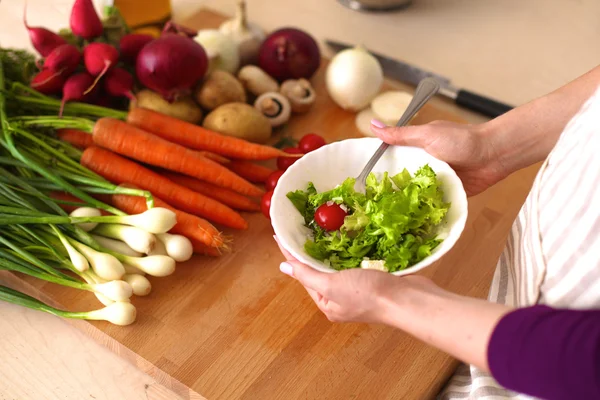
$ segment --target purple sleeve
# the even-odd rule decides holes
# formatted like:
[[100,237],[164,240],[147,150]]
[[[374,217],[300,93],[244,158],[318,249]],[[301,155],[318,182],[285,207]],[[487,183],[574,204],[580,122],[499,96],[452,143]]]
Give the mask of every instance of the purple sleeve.
[[511,311],[501,319],[492,334],[488,349],[488,361],[491,373],[502,386],[514,391],[549,400],[600,399],[600,310],[566,310],[538,305]]

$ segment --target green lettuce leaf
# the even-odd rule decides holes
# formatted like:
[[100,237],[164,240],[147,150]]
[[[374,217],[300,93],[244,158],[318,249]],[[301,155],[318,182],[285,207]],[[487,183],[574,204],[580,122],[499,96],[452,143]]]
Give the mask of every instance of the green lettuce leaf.
[[[385,172],[379,180],[374,173],[369,175],[366,182],[366,194],[354,192],[355,178],[348,178],[337,187],[331,190],[318,193],[311,182],[306,189],[294,191],[286,194],[297,210],[304,216],[306,226],[312,229],[313,236],[305,242],[305,251],[311,256],[339,270],[359,267],[363,259],[384,260],[389,272],[405,269],[429,256],[442,240],[435,238],[436,229],[446,216],[450,204],[443,201],[443,193],[436,175],[429,165],[424,165],[412,176],[406,169],[391,177]],[[314,220],[314,213],[319,206],[330,201],[345,205],[349,211],[340,230],[333,232],[325,232]]]

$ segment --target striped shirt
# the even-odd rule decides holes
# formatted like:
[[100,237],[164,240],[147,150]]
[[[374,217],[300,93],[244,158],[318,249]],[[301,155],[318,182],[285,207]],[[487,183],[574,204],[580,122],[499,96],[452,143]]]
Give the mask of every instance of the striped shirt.
[[[504,250],[498,262],[489,295],[487,300],[515,307],[524,307],[540,304],[561,308],[580,309],[600,309],[600,91],[596,91],[566,126],[555,146],[540,169],[531,190],[512,227]],[[528,396],[512,392],[499,385],[493,377],[473,366],[461,365],[440,395],[441,400],[462,399],[517,400],[534,399]]]

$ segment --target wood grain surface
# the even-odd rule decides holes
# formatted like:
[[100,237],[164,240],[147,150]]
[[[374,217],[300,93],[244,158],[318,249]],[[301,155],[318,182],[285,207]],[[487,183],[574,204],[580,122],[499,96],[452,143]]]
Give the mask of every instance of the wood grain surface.
[[[183,398],[234,399],[424,399],[433,397],[451,374],[457,362],[452,358],[415,340],[404,333],[380,326],[330,323],[319,311],[300,284],[278,272],[278,265],[283,259],[274,242],[270,225],[261,214],[246,215],[250,228],[243,232],[227,232],[234,237],[234,252],[216,259],[197,257],[180,265],[171,277],[151,279],[153,288],[150,296],[132,299],[138,310],[138,320],[129,327],[119,327],[101,322],[76,324],[100,342],[131,359],[136,365]],[[463,235],[455,247],[439,263],[421,272],[445,288],[464,295],[484,297],[487,293],[497,258],[503,246],[507,232],[527,193],[537,170],[536,166],[521,171],[469,201],[469,218]],[[337,108],[326,95],[323,84],[325,62],[313,80],[318,96],[314,109],[306,115],[293,118],[282,134],[298,137],[310,132],[318,132],[331,141],[360,136],[354,125],[354,115]],[[99,304],[93,295],[25,278],[12,282],[71,310],[86,310],[97,308]],[[417,124],[439,119],[461,120],[454,115],[428,104],[413,122]],[[186,23],[196,28],[216,27],[224,17],[208,11],[202,11]]]

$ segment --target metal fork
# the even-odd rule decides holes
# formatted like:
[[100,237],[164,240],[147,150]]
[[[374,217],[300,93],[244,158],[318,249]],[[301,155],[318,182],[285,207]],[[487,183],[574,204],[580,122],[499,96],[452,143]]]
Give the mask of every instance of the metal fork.
[[[407,125],[413,116],[425,105],[428,100],[438,92],[440,85],[434,78],[425,78],[419,82],[414,95],[407,108],[395,126],[400,127]],[[368,162],[356,180],[354,188],[356,192],[364,193],[366,190],[366,179],[373,168],[390,145],[386,143],[382,143]]]

